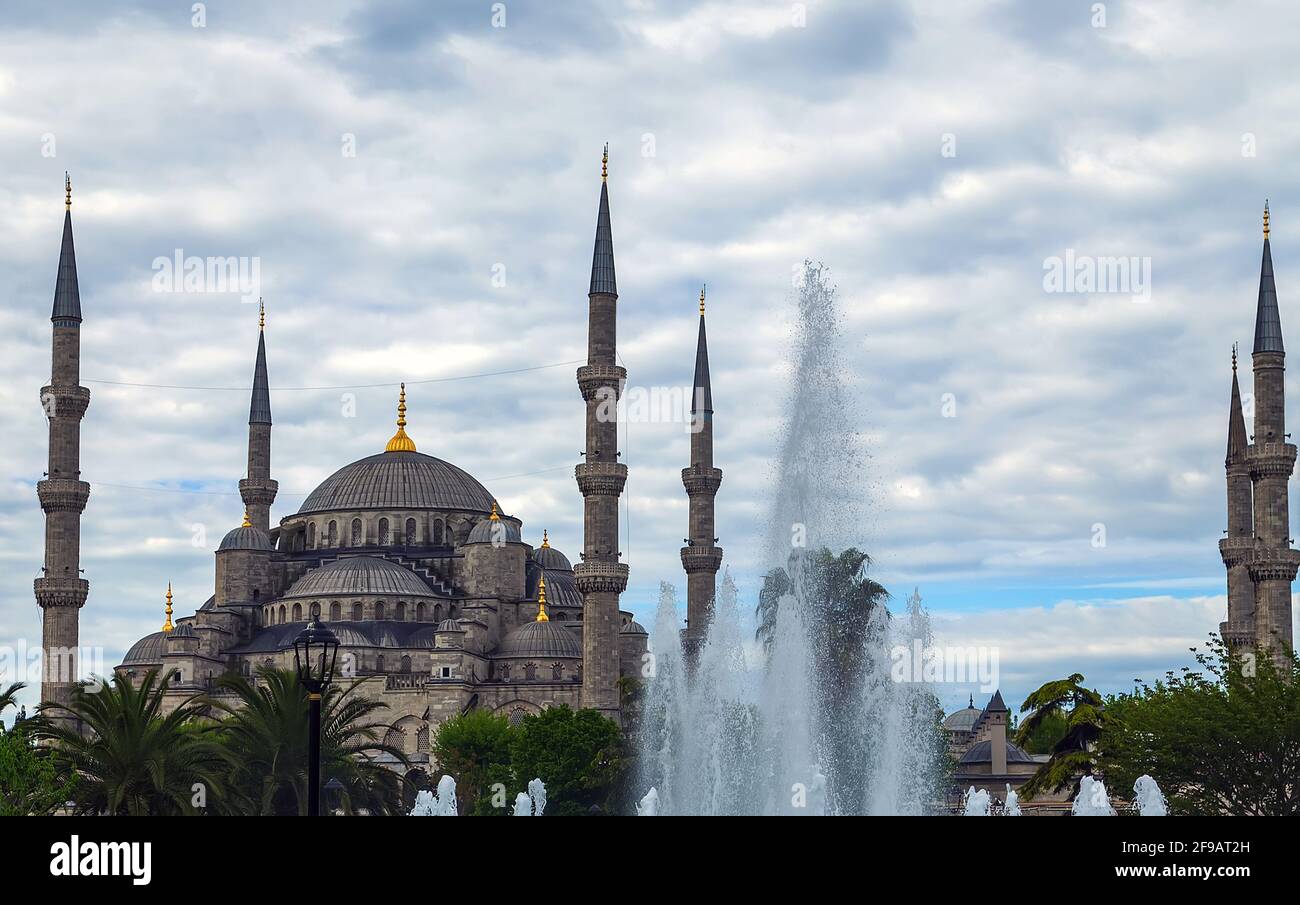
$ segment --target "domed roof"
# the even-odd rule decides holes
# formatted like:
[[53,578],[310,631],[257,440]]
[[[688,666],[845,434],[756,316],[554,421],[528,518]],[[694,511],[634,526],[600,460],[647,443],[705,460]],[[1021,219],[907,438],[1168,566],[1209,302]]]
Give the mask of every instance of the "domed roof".
[[620,629],[620,633],[646,635],[648,634],[644,627],[634,620],[631,620]]
[[572,565],[568,558],[560,551],[544,542],[542,546],[536,549],[533,555],[535,560],[544,570],[560,570],[572,572]]
[[[965,752],[959,760],[959,764],[973,764],[992,763],[992,743],[988,739],[977,743]],[[1022,749],[1012,743],[1006,742],[1006,759],[1008,763],[1034,763],[1033,758]]]
[[948,715],[943,722],[943,728],[950,731],[971,731],[981,712],[978,708],[974,708],[973,705]]
[[[548,605],[567,607],[582,606],[583,602],[582,593],[577,589],[576,579],[572,571],[546,569],[541,573],[545,575]],[[532,595],[536,595],[536,582],[531,579]]]
[[168,633],[158,631],[145,636],[133,644],[124,657],[120,665],[126,666],[135,665],[160,665],[165,648],[165,640]]
[[369,456],[341,468],[322,483],[310,494],[299,509],[298,514],[376,509],[409,510],[440,509],[489,512],[493,498],[481,484],[465,471],[445,461],[415,451],[391,451]]
[[[428,623],[399,622],[395,621],[367,622],[332,621],[324,624],[336,635],[342,648],[433,648],[433,626]],[[304,623],[285,623],[261,628],[250,641],[232,648],[227,652],[233,654],[256,654],[292,650],[294,641],[303,628]]]
[[505,637],[494,655],[498,657],[581,658],[582,654],[580,643],[574,632],[555,622],[535,622],[525,624]]
[[436,631],[440,633],[445,632],[449,632],[464,633],[464,630],[456,619],[448,618],[437,624]]
[[491,505],[491,514],[477,523],[468,536],[466,543],[522,543],[521,531],[518,524],[509,519],[499,517],[495,501]]
[[178,623],[170,634],[171,638],[186,638],[197,637],[196,633],[192,625],[189,621],[184,621]]
[[233,529],[224,536],[218,548],[218,552],[230,550],[247,550],[273,552],[273,546],[268,535],[256,527],[249,525],[244,525]]
[[436,597],[427,584],[412,571],[388,560],[362,556],[335,560],[307,573],[297,580],[283,597],[285,599],[310,597],[367,595]]

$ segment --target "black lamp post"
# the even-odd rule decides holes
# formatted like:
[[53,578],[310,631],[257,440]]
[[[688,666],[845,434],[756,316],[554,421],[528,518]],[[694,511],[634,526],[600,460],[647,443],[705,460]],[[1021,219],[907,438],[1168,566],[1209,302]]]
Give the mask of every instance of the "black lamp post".
[[337,637],[319,621],[318,614],[313,613],[311,622],[299,633],[294,642],[295,662],[299,680],[309,693],[309,765],[308,816],[320,816],[320,743],[322,694],[332,681],[339,644]]

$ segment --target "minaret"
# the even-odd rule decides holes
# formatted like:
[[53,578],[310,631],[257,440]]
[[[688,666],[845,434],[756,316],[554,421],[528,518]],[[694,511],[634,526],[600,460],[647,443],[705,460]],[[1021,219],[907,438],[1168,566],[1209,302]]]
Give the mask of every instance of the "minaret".
[[698,336],[693,384],[690,465],[682,470],[682,479],[689,501],[687,545],[681,548],[681,560],[687,576],[687,626],[681,637],[688,656],[692,656],[704,640],[712,618],[717,574],[724,552],[716,544],[714,498],[722,480],[722,471],[713,466],[713,414],[705,319],[705,290],[700,292]]
[[1253,493],[1254,550],[1248,568],[1255,585],[1254,642],[1262,649],[1277,649],[1277,641],[1292,644],[1291,587],[1300,564],[1300,552],[1292,549],[1289,531],[1288,482],[1294,468],[1297,448],[1286,440],[1284,410],[1284,382],[1285,356],[1269,241],[1269,210],[1266,202],[1264,213],[1264,237],[1253,356],[1255,410],[1254,437],[1247,454]]
[[79,384],[81,312],[70,209],[71,205],[71,179],[65,175],[65,214],[59,265],[52,312],[52,369],[50,385],[41,389],[41,401],[49,421],[47,478],[37,483],[38,497],[46,518],[44,575],[34,581],[35,596],[43,614],[42,636],[43,666],[41,701],[68,706],[78,679],[79,611],[88,597],[88,581],[79,576],[80,518],[89,497],[90,485],[81,480],[79,461],[80,424],[89,403],[89,390]]
[[626,481],[626,466],[618,461],[617,403],[627,372],[616,363],[616,317],[617,295],[607,185],[608,144],[602,159],[602,178],[589,293],[588,363],[577,370],[577,381],[586,406],[586,436],[585,461],[575,467],[577,484],[584,498],[584,547],[581,560],[574,568],[577,586],[584,598],[582,707],[597,709],[614,720],[620,720],[619,675],[620,593],[627,587],[628,567],[619,562],[618,501]]
[[241,496],[252,524],[264,532],[270,531],[270,508],[277,494],[278,482],[270,478],[272,416],[270,406],[265,343],[265,310],[259,299],[259,334],[250,407],[247,476],[239,482]]
[[1251,474],[1247,458],[1248,444],[1237,373],[1237,349],[1234,343],[1232,354],[1232,382],[1225,466],[1226,470],[1228,526],[1227,535],[1219,544],[1222,558],[1227,571],[1228,619],[1220,625],[1220,634],[1226,643],[1234,647],[1253,644],[1254,637],[1254,586],[1250,576],[1248,564],[1254,545]]

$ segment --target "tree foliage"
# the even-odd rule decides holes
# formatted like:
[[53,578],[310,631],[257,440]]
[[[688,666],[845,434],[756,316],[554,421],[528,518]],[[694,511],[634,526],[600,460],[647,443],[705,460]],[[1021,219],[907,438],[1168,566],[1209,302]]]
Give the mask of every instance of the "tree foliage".
[[1095,745],[1102,732],[1104,724],[1103,700],[1097,691],[1083,687],[1084,675],[1076,673],[1066,678],[1048,682],[1027,697],[1021,707],[1021,712],[1032,711],[1019,725],[1014,742],[1022,746],[1036,735],[1047,731],[1050,726],[1063,724],[1063,732],[1050,749],[1050,758],[1019,791],[1027,800],[1044,792],[1059,792],[1069,786],[1077,786],[1080,776],[1093,774],[1096,769]]
[[[7,733],[0,725],[0,816],[49,815],[71,798],[75,785],[75,777],[60,775],[52,758],[50,749],[38,747],[32,731],[34,724],[30,721],[17,721]],[[16,702],[16,695],[26,684],[19,681],[0,694],[0,715]]]
[[511,794],[493,795],[493,786],[499,783],[503,789],[518,791],[511,766],[511,747],[515,734],[506,717],[485,710],[475,709],[449,719],[438,726],[431,747],[431,755],[442,773],[450,774],[456,781],[460,813],[479,816],[508,815],[513,798]]
[[540,714],[526,715],[518,727],[511,748],[512,762],[516,784],[522,788],[531,778],[541,778],[546,785],[549,802],[546,813],[558,816],[583,815],[595,808],[607,813],[613,810],[625,768],[622,733],[617,725],[597,711],[589,709],[575,711],[564,705],[544,709]]

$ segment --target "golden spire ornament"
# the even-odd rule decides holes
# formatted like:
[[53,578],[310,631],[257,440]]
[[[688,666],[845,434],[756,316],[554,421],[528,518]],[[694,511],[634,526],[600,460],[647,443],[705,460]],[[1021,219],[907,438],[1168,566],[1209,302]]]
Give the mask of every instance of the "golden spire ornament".
[[539,577],[538,594],[538,604],[539,608],[536,622],[548,622],[549,618],[545,609],[546,602],[545,591],[545,581],[544,575]]
[[259,329],[264,331],[265,323],[265,307],[262,299],[259,296]]
[[542,548],[549,549],[550,547],[547,529],[544,529],[543,541],[541,545]]
[[1263,235],[1266,241],[1269,237],[1270,231],[1270,216],[1268,199],[1266,199],[1263,216]]
[[606,182],[608,171],[607,166],[609,157],[608,152],[609,146],[607,141],[604,145],[604,149],[602,159],[602,182]]
[[699,311],[702,317],[705,312],[705,291],[706,287],[702,286],[700,294],[699,305]]
[[172,602],[173,598],[172,587],[169,580],[166,596],[165,621],[161,629],[163,633],[170,633],[174,627],[172,621],[173,607]]
[[71,204],[71,185],[69,172],[65,171],[65,209],[70,210]]
[[243,521],[241,527],[246,528],[253,527],[250,519],[249,514],[246,508],[244,512]]
[[416,452],[416,446],[414,442],[405,432],[406,420],[405,386],[403,381],[401,388],[399,399],[397,425],[397,432],[387,443],[385,452]]
[[498,511],[497,504],[495,500],[493,500],[490,514],[489,519],[492,521],[499,521],[499,516]]
[[1234,374],[1237,372],[1238,360],[1238,344],[1234,342],[1232,348],[1232,370]]

